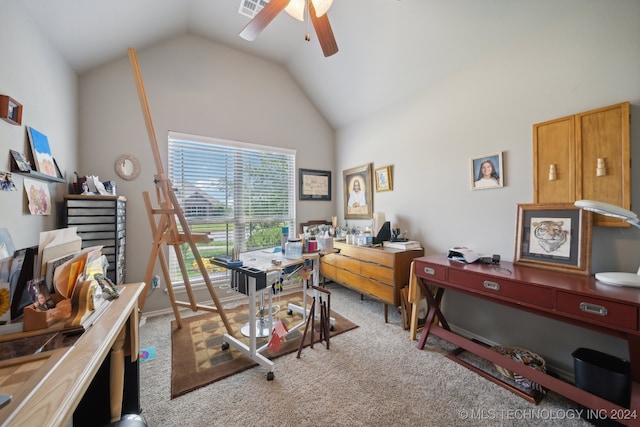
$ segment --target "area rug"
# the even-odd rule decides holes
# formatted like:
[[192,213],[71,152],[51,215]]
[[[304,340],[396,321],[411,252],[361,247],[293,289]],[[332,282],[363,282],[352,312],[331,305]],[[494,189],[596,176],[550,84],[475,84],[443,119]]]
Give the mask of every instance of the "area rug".
[[[222,350],[223,336],[227,331],[218,313],[208,313],[182,318],[183,327],[179,330],[174,319],[172,323],[172,358],[171,399],[258,365],[232,346],[227,350]],[[275,321],[280,320],[290,329],[302,322],[302,315],[297,313],[287,314],[287,303],[302,305],[302,292],[274,298],[273,304],[282,307],[274,316]],[[225,309],[225,314],[235,333],[235,337],[248,344],[250,339],[242,335],[240,330],[248,321],[248,309],[246,304],[232,309]],[[297,351],[304,331],[304,325],[288,334],[285,341],[281,343],[279,351],[274,354],[266,348],[261,354],[270,359],[274,359],[282,355]],[[335,320],[330,337],[352,330],[358,326],[332,310],[331,315]],[[267,338],[257,338],[258,348],[267,343]],[[308,331],[305,346],[310,345],[310,334]],[[314,335],[315,342],[320,339],[317,329]],[[308,297],[306,302],[310,305],[312,298]]]

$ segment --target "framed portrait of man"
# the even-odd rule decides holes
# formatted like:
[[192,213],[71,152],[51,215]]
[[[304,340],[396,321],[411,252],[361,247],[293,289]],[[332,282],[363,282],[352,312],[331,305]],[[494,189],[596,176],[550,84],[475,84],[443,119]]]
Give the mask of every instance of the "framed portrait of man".
[[372,164],[367,164],[343,171],[344,215],[345,219],[368,219],[372,218],[373,207],[372,186]]

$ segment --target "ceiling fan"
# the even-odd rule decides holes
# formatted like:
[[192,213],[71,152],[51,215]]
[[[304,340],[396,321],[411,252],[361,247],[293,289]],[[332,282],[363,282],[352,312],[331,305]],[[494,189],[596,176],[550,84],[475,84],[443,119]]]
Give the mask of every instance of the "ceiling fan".
[[[328,57],[338,52],[338,48],[327,14],[327,12],[332,3],[332,0],[271,0],[263,8],[246,26],[240,33],[240,37],[252,42],[283,9],[292,16],[300,21],[304,21],[304,12],[307,11],[316,33],[325,57]],[[304,37],[308,42],[311,38],[308,34]]]

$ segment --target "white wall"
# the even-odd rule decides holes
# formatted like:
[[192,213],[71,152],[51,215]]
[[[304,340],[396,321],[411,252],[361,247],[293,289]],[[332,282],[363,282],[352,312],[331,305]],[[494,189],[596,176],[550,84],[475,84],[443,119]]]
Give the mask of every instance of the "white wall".
[[[77,164],[77,77],[38,30],[36,25],[26,16],[17,2],[9,0],[0,0],[0,26],[5,37],[0,45],[0,55],[2,62],[0,69],[0,94],[9,95],[23,105],[22,126],[17,126],[0,120],[0,145],[2,158],[0,170],[9,172],[11,167],[9,150],[13,149],[22,152],[27,156],[30,151],[25,126],[31,126],[48,136],[52,153],[65,177],[72,177]],[[66,184],[50,183],[49,187],[55,208],[50,216],[31,216],[28,210],[22,175],[12,174],[18,191],[12,192],[0,192],[0,227],[8,227],[17,249],[38,244],[40,232],[55,228],[60,224],[62,196],[67,192]]]
[[[287,73],[284,68],[190,35],[184,35],[137,53],[159,149],[166,171],[167,143],[168,130],[233,140],[297,149],[297,168],[333,170],[334,148],[334,132]],[[98,174],[102,180],[113,179],[117,182],[118,193],[128,198],[126,247],[127,281],[143,281],[152,241],[141,192],[149,191],[155,200],[153,178],[156,170],[129,60],[124,58],[83,75],[80,81],[80,145],[81,174]],[[136,180],[127,182],[116,177],[113,167],[116,158],[123,154],[132,154],[141,161],[141,174]],[[335,210],[333,202],[297,202],[297,216],[299,220],[330,218]],[[169,306],[167,295],[156,291],[146,302],[145,311]]]
[[[393,164],[394,191],[374,194],[374,211],[379,211],[424,245],[426,254],[442,253],[454,245],[465,245],[487,254],[500,254],[503,260],[513,261],[517,203],[533,203],[532,124],[624,101],[632,102],[632,117],[640,112],[640,1],[587,2],[569,16],[559,16],[557,21],[461,69],[411,98],[358,123],[337,131],[337,172],[371,161],[375,167]],[[547,357],[550,362],[571,370],[571,351],[582,344],[626,357],[626,347],[618,340],[604,337],[488,303],[450,293],[445,305],[450,323],[500,343],[529,346]],[[607,269],[635,271],[640,263],[638,252],[640,236],[637,229],[598,229],[594,229],[593,272]],[[504,153],[505,188],[471,191],[469,158],[500,151]],[[640,124],[632,119],[632,156],[634,165],[640,164]],[[632,202],[640,200],[639,172],[637,166],[632,172]],[[338,211],[343,213],[342,190],[339,185]]]

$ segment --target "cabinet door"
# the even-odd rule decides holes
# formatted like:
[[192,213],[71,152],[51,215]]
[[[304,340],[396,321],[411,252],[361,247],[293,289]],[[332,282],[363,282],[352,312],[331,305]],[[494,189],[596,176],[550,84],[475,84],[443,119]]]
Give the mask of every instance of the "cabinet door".
[[[576,139],[579,144],[578,156],[577,193],[577,198],[602,201],[630,209],[630,136],[629,125],[630,119],[628,102],[581,113],[576,116]],[[615,226],[627,225],[622,221],[600,215],[594,215],[594,225]],[[598,164],[599,160],[604,169],[598,175]]]
[[534,203],[564,203],[576,201],[576,192],[575,177],[576,153],[574,115],[538,124],[533,126],[534,160]]

